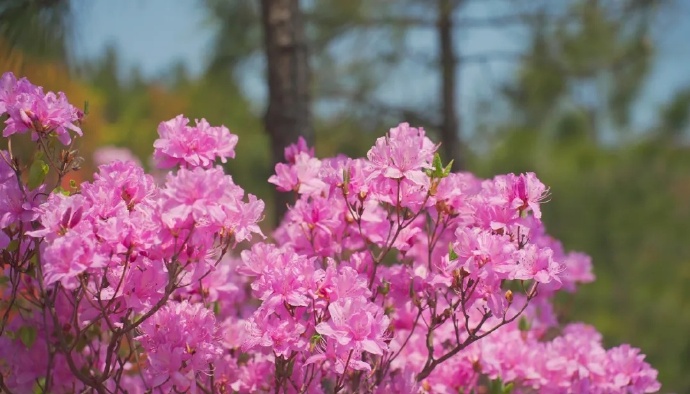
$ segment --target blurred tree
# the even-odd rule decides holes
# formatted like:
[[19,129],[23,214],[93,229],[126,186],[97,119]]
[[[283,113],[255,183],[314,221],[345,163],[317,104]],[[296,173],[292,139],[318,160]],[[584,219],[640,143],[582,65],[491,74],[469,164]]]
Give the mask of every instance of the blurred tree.
[[686,139],[690,133],[690,87],[687,87],[677,92],[673,98],[661,110],[661,117],[659,126],[656,131],[659,137],[672,143],[679,143]]
[[438,0],[438,25],[437,29],[439,44],[439,58],[441,78],[441,108],[442,118],[440,128],[443,156],[444,160],[453,160],[452,170],[457,171],[465,168],[463,150],[460,135],[456,101],[457,95],[456,75],[458,66],[456,52],[454,43],[453,18],[455,11],[464,0]]
[[[539,131],[554,130],[554,135],[549,136],[556,139],[573,137],[565,134],[577,131],[562,123],[564,113],[572,120],[580,114],[589,122],[580,130],[591,143],[600,143],[604,137],[609,139],[622,136],[610,133],[628,130],[631,110],[649,70],[653,53],[649,32],[655,9],[648,5],[662,2],[641,2],[634,0],[609,2],[594,0],[570,1],[568,12],[560,16],[551,15],[548,19],[555,19],[556,23],[545,23],[547,16],[541,15],[533,26],[531,44],[519,69],[516,81],[504,90],[514,111],[511,115],[511,123],[517,127]],[[567,126],[559,129],[553,125]]]
[[[687,185],[690,162],[687,145],[679,144],[687,128],[690,101],[686,88],[660,110],[658,125],[648,134],[631,121],[635,103],[648,76],[654,53],[650,32],[655,15],[668,7],[668,2],[613,1],[578,0],[569,3],[567,12],[554,23],[533,24],[530,44],[514,80],[504,91],[510,110],[502,122],[494,122],[492,149],[472,163],[484,175],[506,172],[535,171],[550,188],[554,200],[544,206],[546,227],[568,247],[584,251],[593,257],[597,281],[572,297],[565,297],[560,312],[567,318],[589,322],[601,329],[608,344],[630,342],[642,348],[651,364],[658,368],[665,391],[689,392],[690,386],[686,371],[690,368],[688,329],[690,321],[677,311],[690,309],[687,292],[687,263],[690,259],[689,196]],[[494,111],[489,116],[500,118]]]
[[[264,36],[264,49],[266,57],[266,70],[268,90],[268,105],[264,119],[265,128],[271,140],[272,163],[276,164],[284,161],[284,148],[290,144],[296,142],[299,136],[303,136],[310,145],[314,145],[314,135],[311,111],[310,72],[303,18],[299,0],[261,0],[262,23]],[[277,214],[280,219],[287,210],[288,197],[283,193],[276,191],[275,201]]]
[[67,38],[70,28],[69,19],[70,11],[70,0],[3,0],[0,4],[0,35],[5,41],[10,49],[19,49],[25,54],[33,57],[66,59],[68,43]]

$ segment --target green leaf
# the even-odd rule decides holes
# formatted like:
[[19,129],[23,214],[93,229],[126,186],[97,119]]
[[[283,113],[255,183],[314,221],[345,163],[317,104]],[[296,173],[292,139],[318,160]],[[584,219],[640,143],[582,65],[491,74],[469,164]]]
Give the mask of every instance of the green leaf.
[[87,99],[84,103],[84,108],[83,113],[84,115],[88,115],[89,113],[89,102]]
[[511,394],[514,386],[515,385],[511,382],[504,384],[503,381],[499,378],[495,380],[492,380],[489,384],[489,389],[490,393],[495,394]]
[[23,326],[18,330],[17,335],[21,341],[27,348],[31,348],[35,341],[37,337],[37,332],[35,328],[27,326]]
[[75,189],[77,188],[77,184],[75,180],[73,179],[72,178],[69,182],[70,188]]
[[[79,352],[80,352],[85,349],[89,342],[84,336],[82,336],[76,340],[75,349]],[[122,348],[119,350],[123,350]]]
[[29,176],[28,185],[30,189],[34,189],[41,185],[44,182],[45,178],[49,171],[49,167],[44,161],[40,159],[36,159],[31,166],[29,172]]
[[18,249],[19,245],[19,240],[17,240],[15,239],[10,242],[6,248],[7,251],[12,252]]
[[527,331],[530,329],[530,325],[527,319],[523,316],[521,317],[520,317],[518,325],[520,331]]
[[443,170],[443,167],[441,159],[439,154],[437,153],[435,153],[433,159],[433,166],[434,172],[438,172]]
[[449,260],[454,260],[458,259],[459,256],[457,254],[454,250],[452,246],[452,245],[449,244]]
[[455,161],[453,160],[451,160],[448,164],[443,170],[443,176],[441,177],[446,177],[450,174],[453,162]]
[[42,376],[42,378],[37,379],[34,387],[33,392],[35,394],[44,394],[46,390],[44,390],[46,378]]

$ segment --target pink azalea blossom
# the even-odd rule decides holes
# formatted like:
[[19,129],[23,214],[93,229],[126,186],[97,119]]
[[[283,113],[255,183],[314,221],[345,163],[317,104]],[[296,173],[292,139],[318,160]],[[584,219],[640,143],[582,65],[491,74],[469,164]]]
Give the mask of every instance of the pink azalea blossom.
[[197,120],[195,127],[188,126],[189,120],[181,115],[166,122],[161,122],[158,128],[159,138],[154,143],[154,157],[161,168],[171,168],[177,166],[191,168],[196,167],[209,168],[213,166],[216,158],[220,158],[224,164],[229,156],[234,159],[238,136],[231,134],[225,126],[213,127],[204,119]]
[[141,325],[141,334],[138,338],[148,355],[149,373],[152,378],[152,386],[156,387],[164,384],[169,388],[174,386],[179,390],[183,391],[196,386],[196,375],[208,372],[209,364],[219,358],[222,354],[222,350],[218,341],[216,332],[217,328],[213,313],[200,304],[191,304],[184,301],[180,303],[172,302],[167,304]]
[[521,250],[517,254],[517,264],[513,275],[514,279],[531,280],[541,283],[547,283],[554,281],[561,284],[560,274],[565,270],[563,265],[553,261],[553,251],[547,248],[539,249],[531,245]]
[[367,156],[374,170],[370,177],[383,177],[393,179],[407,179],[416,184],[421,185],[425,184],[427,177],[423,170],[430,167],[433,156],[437,148],[425,135],[424,129],[411,127],[406,123],[401,123],[397,128],[391,128],[387,136],[378,138],[374,147],[369,150]]
[[389,320],[375,304],[368,303],[364,297],[356,297],[352,298],[342,298],[330,304],[328,308],[331,318],[328,322],[320,323],[316,326],[316,332],[336,341],[341,345],[354,349],[374,354],[381,355],[388,347],[386,343]]
[[51,92],[44,94],[42,88],[34,86],[25,78],[18,80],[10,73],[5,73],[0,80],[0,114],[6,112],[9,116],[5,122],[6,126],[3,132],[4,137],[32,130],[32,139],[37,140],[40,134],[47,134],[53,132],[57,135],[59,141],[67,146],[71,141],[70,130],[81,136],[82,132],[77,123],[82,120],[83,114],[78,109],[70,104],[62,92],[55,93]]

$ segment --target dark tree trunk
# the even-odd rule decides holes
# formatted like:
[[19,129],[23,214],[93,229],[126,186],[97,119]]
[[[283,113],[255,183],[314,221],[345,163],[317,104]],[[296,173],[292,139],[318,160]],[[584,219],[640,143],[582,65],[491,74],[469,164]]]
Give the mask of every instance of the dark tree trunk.
[[452,168],[454,172],[465,168],[465,159],[460,134],[458,116],[456,110],[456,74],[458,62],[453,43],[453,12],[458,6],[459,0],[438,0],[438,18],[439,56],[441,79],[441,93],[442,119],[440,131],[441,139],[441,155],[444,162],[454,160]]
[[[310,73],[304,27],[299,0],[261,0],[265,50],[267,62],[268,96],[268,107],[264,119],[265,128],[271,140],[272,164],[284,161],[284,147],[297,141],[299,135],[303,136],[310,145],[314,145],[314,132],[312,126],[310,103]],[[276,192],[275,204],[276,223],[280,221],[290,200],[287,193]]]

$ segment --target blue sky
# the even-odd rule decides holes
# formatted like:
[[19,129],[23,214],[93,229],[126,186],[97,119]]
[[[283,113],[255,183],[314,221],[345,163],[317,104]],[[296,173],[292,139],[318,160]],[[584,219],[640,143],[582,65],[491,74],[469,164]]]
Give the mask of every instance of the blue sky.
[[[125,70],[137,65],[146,77],[154,77],[168,69],[173,62],[182,61],[194,75],[202,70],[209,55],[214,29],[198,0],[138,0],[98,1],[76,0],[75,5],[75,30],[73,44],[74,54],[82,58],[94,58],[102,54],[106,45],[111,44],[117,48]],[[690,1],[679,1],[672,10],[660,16],[654,31],[657,53],[653,70],[638,104],[635,119],[640,126],[651,124],[657,108],[679,88],[690,84]],[[461,71],[460,92],[461,111],[467,114],[478,97],[486,97],[496,85],[510,77],[512,69],[510,62],[498,61],[466,67]],[[478,29],[460,34],[458,42],[465,53],[499,50],[514,51],[525,43],[514,29]],[[430,97],[437,89],[437,79],[433,73],[421,73],[404,68],[390,79],[389,90],[382,93],[391,97]],[[260,107],[264,93],[261,82],[261,74],[248,75],[246,89]],[[433,34],[421,32],[412,38],[413,47],[432,53],[435,43]],[[480,8],[470,11],[479,14],[486,11]]]

